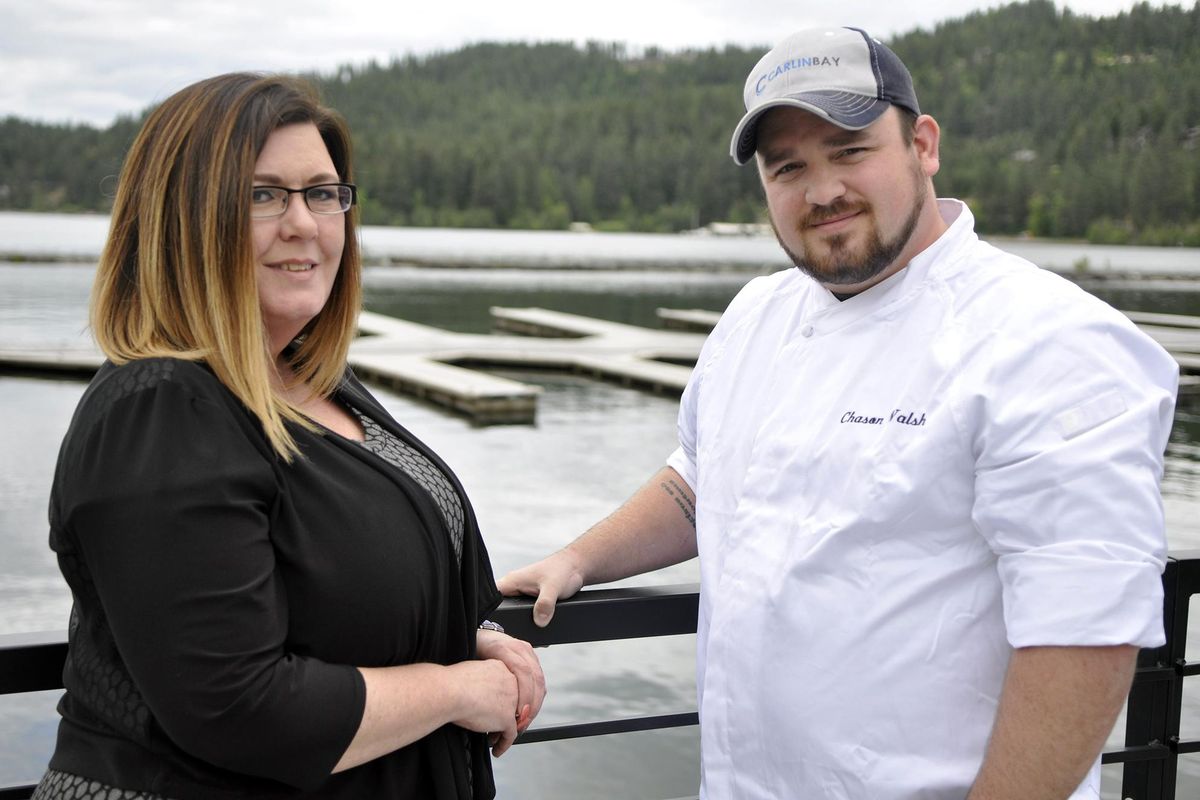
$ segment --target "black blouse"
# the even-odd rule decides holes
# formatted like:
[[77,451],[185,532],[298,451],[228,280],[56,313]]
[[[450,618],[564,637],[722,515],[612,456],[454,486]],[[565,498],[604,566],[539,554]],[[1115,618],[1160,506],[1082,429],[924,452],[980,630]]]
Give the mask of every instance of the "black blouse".
[[287,465],[274,456],[257,421],[202,364],[170,359],[149,359],[101,369],[83,396],[62,445],[51,497],[51,543],[74,597],[58,742],[49,767],[114,786],[177,798],[291,797],[476,799],[495,796],[485,737],[448,725],[400,751],[335,775],[329,773],[357,731],[366,697],[356,668],[427,662],[448,664],[474,657],[476,628],[500,600],[472,510],[456,478],[439,458],[395,422],[350,373],[337,397],[443,472],[461,502],[463,528],[457,543],[437,500],[415,479],[365,447],[338,436],[291,429],[304,456]]

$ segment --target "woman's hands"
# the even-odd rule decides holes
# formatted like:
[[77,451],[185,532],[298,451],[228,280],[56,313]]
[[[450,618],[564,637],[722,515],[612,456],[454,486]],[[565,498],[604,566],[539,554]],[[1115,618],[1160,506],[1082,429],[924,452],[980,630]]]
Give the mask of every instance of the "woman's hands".
[[531,645],[524,641],[493,630],[480,629],[477,633],[477,658],[501,663],[515,680],[516,696],[514,704],[513,735],[507,738],[497,728],[487,729],[494,734],[501,733],[499,737],[493,736],[493,755],[498,756],[508,749],[516,735],[525,731],[540,711],[546,692],[545,678],[538,659]]
[[470,731],[489,733],[493,756],[501,756],[540,711],[545,694],[545,680],[539,661],[528,643],[495,631],[477,631],[478,658],[445,666],[427,663],[375,668],[359,668],[366,687],[366,702],[358,731],[333,771],[337,772],[354,767],[415,742],[450,721]]
[[517,680],[502,661],[492,659],[460,662],[446,667],[459,700],[458,707],[451,721],[468,730],[488,734],[493,756],[499,756],[509,748],[517,735]]
[[517,734],[518,682],[503,662],[494,659],[465,661],[449,665],[421,663],[388,667],[358,668],[365,684],[366,694],[363,716],[354,738],[335,767],[334,772],[352,768],[411,744],[448,723],[453,723],[471,731],[497,734],[493,752],[497,755],[511,745]]

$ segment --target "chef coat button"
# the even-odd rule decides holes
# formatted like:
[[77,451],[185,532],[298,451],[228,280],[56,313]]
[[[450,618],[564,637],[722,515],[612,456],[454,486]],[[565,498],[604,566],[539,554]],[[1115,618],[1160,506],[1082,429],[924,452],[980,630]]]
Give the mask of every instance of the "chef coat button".
[[810,324],[803,327],[801,332],[803,337],[807,338],[812,336],[814,332],[814,328]]

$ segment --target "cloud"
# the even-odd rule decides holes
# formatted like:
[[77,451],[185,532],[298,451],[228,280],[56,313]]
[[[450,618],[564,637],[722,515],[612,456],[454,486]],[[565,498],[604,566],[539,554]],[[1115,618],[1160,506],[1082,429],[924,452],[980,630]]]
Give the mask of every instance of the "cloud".
[[[636,46],[659,46],[669,50],[724,45],[771,45],[793,30],[808,25],[862,25],[882,39],[1000,4],[1002,0],[930,0],[914,8],[888,0],[844,0],[835,4],[801,4],[791,0],[607,0],[603,3],[573,3],[560,0],[514,0],[504,3],[464,0],[432,6],[392,0],[356,0],[342,5],[325,0],[102,0],[0,0],[0,63],[6,79],[0,83],[0,114],[51,121],[74,121],[107,126],[118,114],[135,114],[195,80],[233,70],[332,72],[337,66],[447,50],[480,41],[620,41]],[[1067,0],[1080,13],[1109,14],[1129,7],[1134,0]]]

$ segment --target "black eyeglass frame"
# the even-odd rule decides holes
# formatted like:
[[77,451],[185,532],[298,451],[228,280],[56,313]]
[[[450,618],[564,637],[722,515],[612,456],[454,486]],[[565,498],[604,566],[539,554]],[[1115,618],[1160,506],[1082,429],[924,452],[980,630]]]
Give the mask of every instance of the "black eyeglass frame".
[[[253,202],[251,206],[251,219],[271,219],[281,216],[286,213],[290,202],[290,195],[299,193],[303,196],[305,205],[311,213],[322,215],[344,214],[357,203],[357,188],[356,184],[341,182],[325,182],[295,189],[274,185],[253,185],[251,192],[266,189],[276,190],[284,192],[284,201],[282,209],[276,212],[268,214],[256,214]],[[308,193],[315,189],[328,188],[330,187],[346,188],[350,190],[350,200],[346,206],[335,211],[325,211],[314,209],[310,202]]]

